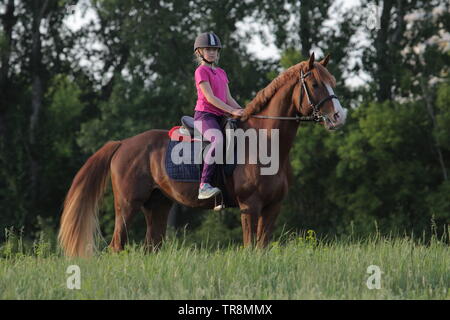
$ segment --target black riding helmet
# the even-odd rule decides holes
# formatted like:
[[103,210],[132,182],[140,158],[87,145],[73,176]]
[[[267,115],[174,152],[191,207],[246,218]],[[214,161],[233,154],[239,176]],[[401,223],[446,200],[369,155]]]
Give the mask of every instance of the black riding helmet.
[[[219,51],[222,47],[221,42],[218,36],[212,32],[206,32],[208,33],[203,33],[198,36],[197,37],[194,44],[194,52],[199,48],[212,47],[219,48]],[[212,62],[209,61],[205,59],[201,53],[199,52],[200,57],[206,62],[211,64]]]

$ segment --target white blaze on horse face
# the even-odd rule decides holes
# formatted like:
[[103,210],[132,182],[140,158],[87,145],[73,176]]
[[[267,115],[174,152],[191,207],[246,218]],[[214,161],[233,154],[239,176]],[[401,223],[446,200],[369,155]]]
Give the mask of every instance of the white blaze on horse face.
[[[334,98],[335,99],[332,99],[334,110],[334,115],[332,115],[331,119],[333,123],[334,127],[339,127],[343,125],[344,125],[346,119],[347,113],[347,109],[344,109],[341,105],[338,99]],[[334,92],[330,85],[326,84],[325,85],[328,91],[329,95],[334,95]]]

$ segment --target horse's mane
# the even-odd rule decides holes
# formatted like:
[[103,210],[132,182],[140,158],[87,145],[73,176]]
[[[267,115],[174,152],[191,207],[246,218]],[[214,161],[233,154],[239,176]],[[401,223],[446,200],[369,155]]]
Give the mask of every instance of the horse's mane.
[[[293,85],[297,82],[292,79],[299,79],[300,71],[307,72],[307,67],[308,61],[303,61],[290,67],[279,75],[267,86],[264,89],[260,90],[252,101],[246,105],[243,116],[241,118],[242,121],[246,121],[250,115],[255,114],[264,109],[270,100],[280,88],[289,83]],[[314,68],[311,70],[314,77],[320,84],[324,83],[333,87],[336,85],[336,81],[333,75],[320,63],[314,62]]]

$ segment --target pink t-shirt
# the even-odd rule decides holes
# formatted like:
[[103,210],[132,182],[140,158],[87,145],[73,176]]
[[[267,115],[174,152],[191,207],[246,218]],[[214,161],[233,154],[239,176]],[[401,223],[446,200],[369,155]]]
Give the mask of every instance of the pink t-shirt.
[[216,97],[226,103],[227,103],[227,85],[229,82],[226,73],[223,69],[217,67],[214,71],[209,67],[205,65],[201,65],[196,69],[195,74],[195,82],[198,96],[197,103],[195,107],[195,111],[200,111],[212,113],[218,115],[224,115],[225,112],[208,102],[201,89],[199,85],[202,81],[207,81],[209,82],[213,92]]

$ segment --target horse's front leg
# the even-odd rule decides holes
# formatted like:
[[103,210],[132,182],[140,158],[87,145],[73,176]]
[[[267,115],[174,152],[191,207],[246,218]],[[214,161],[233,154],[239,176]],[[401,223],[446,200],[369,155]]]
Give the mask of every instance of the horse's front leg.
[[256,244],[258,248],[263,248],[267,247],[271,237],[275,224],[275,222],[280,212],[281,208],[281,202],[276,202],[264,207],[259,217],[258,216],[257,235]]
[[245,212],[241,212],[241,220],[243,235],[243,243],[244,247],[247,247],[252,246],[255,241],[256,232],[257,228],[257,215],[254,213],[243,211]]
[[239,202],[239,205],[241,213],[241,219],[243,235],[243,241],[244,247],[248,247],[253,245],[256,239],[257,228],[258,218],[261,212],[261,200],[257,199],[251,199],[244,202]]

